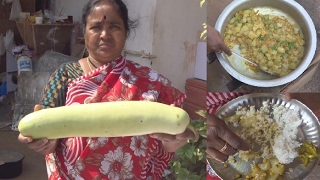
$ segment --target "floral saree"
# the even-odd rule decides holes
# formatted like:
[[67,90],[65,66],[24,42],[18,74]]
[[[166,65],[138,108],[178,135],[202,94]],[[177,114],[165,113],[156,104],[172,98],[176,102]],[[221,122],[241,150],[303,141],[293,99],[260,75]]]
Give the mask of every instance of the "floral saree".
[[[140,135],[142,136],[124,137],[97,137],[93,138],[79,137],[70,137],[59,140],[58,146],[55,152],[46,156],[48,179],[53,180],[67,180],[71,179],[84,180],[92,179],[97,180],[144,180],[142,179],[156,180],[161,179],[164,171],[167,167],[174,154],[167,152],[161,148],[159,140],[152,138],[148,135]],[[101,102],[122,101],[138,100],[143,101],[154,101],[166,104],[174,104],[181,108],[183,100],[186,96],[176,88],[172,84],[168,79],[149,68],[140,65],[122,57],[119,58],[86,74],[83,74],[78,77],[71,80],[62,74],[72,76],[72,72],[64,72],[61,68],[54,73],[46,88],[52,87],[53,83],[56,87],[65,87],[65,104],[67,106],[78,104]],[[51,82],[57,79],[63,80],[65,85],[59,86],[55,83]],[[57,105],[47,100],[45,104],[52,107]],[[62,100],[64,96],[62,95],[54,98]]]

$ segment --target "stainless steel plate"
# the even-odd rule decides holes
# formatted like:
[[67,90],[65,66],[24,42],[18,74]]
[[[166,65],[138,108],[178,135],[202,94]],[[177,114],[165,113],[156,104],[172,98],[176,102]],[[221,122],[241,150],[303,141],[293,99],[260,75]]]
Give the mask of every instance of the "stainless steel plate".
[[[236,110],[238,106],[252,106],[254,105],[257,109],[261,107],[263,102],[268,100],[272,105],[276,104],[284,106],[289,109],[299,108],[299,112],[303,120],[303,122],[299,129],[297,138],[302,142],[310,141],[320,150],[320,127],[318,119],[310,109],[299,101],[294,99],[289,102],[285,101],[283,95],[279,94],[259,93],[256,94],[251,94],[242,96],[235,99],[229,102],[219,109],[216,114],[219,118],[223,119],[232,115],[234,115]],[[212,159],[208,159],[210,165],[220,178],[227,180],[233,179],[237,173],[251,172],[250,162],[241,161],[240,159],[236,159],[237,163],[233,164],[229,163],[226,169],[221,162]],[[302,180],[306,178],[315,168],[319,162],[319,158],[309,162],[308,167],[302,167],[299,160],[295,159],[292,163],[285,165],[285,172],[283,176],[284,180]],[[289,172],[289,168],[293,170]],[[234,130],[231,126],[230,128]]]

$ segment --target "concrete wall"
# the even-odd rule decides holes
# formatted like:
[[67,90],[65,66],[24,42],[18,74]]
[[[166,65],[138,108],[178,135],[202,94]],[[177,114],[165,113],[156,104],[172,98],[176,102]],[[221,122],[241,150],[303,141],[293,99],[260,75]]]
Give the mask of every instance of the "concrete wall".
[[[147,0],[149,1],[143,0],[123,0],[126,5],[127,5],[129,13],[129,17],[135,20],[136,18],[139,22],[139,26],[135,29],[127,40],[125,49],[133,51],[143,51],[147,54],[149,53],[154,55],[153,43],[154,33],[154,28],[155,14],[157,6],[157,0]],[[151,67],[152,60],[131,55],[127,55],[126,57],[145,66]]]
[[[146,54],[147,52],[158,57],[154,59],[140,59],[140,57],[129,55],[126,57],[146,66],[151,67],[171,80],[182,91],[184,91],[185,82],[187,78],[192,78],[194,69],[197,43],[201,32],[203,30],[202,23],[206,21],[206,7],[200,8],[199,6],[200,0],[124,0],[124,3],[128,6],[129,14],[132,19],[138,18],[140,23],[139,27],[135,30],[129,38],[126,44],[126,49],[136,51],[144,50]],[[56,9],[62,12],[63,15],[73,15],[75,21],[81,21],[81,13],[83,6],[87,0],[70,0],[66,1],[62,0],[56,0]]]
[[206,20],[206,8],[204,7],[200,8],[198,0],[158,0],[157,5],[154,28],[153,53],[159,57],[153,61],[153,68],[163,74],[175,83],[174,84],[181,90],[184,91],[185,82],[187,78],[192,78],[194,70],[197,44],[201,33],[203,29],[202,25]]

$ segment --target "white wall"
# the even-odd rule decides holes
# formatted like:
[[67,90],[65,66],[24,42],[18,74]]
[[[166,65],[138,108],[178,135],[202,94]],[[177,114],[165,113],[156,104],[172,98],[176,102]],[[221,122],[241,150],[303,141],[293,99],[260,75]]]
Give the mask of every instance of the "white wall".
[[157,2],[156,17],[154,26],[153,53],[157,55],[157,59],[153,61],[153,68],[167,77],[181,90],[184,92],[185,81],[189,78],[193,78],[194,67],[196,58],[196,50],[200,35],[203,29],[202,25],[206,20],[206,8],[204,7],[200,8],[199,4],[200,0],[158,0]]
[[[127,6],[130,19],[138,19],[139,25],[132,33],[126,43],[125,49],[129,50],[138,51],[143,51],[147,53],[153,54],[153,47],[154,25],[156,8],[157,0],[122,0]],[[130,55],[126,55],[127,58],[139,63],[142,65],[150,67],[151,63],[150,59],[141,58],[136,56]]]
[[[184,92],[185,80],[193,77],[197,44],[200,34],[203,30],[202,23],[206,21],[206,7],[199,8],[200,0],[123,0],[127,6],[129,11],[129,16],[134,19],[138,18],[140,23],[139,27],[132,33],[126,44],[125,49],[137,51],[143,50],[147,53],[157,56],[155,59],[141,59],[137,57],[129,55],[126,57],[135,61],[143,65],[151,67],[155,70],[167,77],[175,84],[177,88]],[[82,9],[87,0],[56,0],[56,9],[60,11],[63,7],[62,15],[74,15],[74,21],[81,21],[81,15]]]

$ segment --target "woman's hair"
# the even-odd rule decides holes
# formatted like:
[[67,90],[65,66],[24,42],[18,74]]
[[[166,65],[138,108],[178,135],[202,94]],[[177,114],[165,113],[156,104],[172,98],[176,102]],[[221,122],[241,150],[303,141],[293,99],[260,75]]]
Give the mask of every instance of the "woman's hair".
[[136,28],[138,25],[138,20],[131,20],[128,15],[128,10],[126,6],[122,1],[123,0],[90,0],[84,7],[82,13],[83,32],[85,32],[85,30],[87,23],[87,19],[88,15],[92,12],[93,8],[99,4],[99,3],[104,1],[113,3],[117,11],[120,15],[124,23],[127,34],[129,36],[132,29]]

